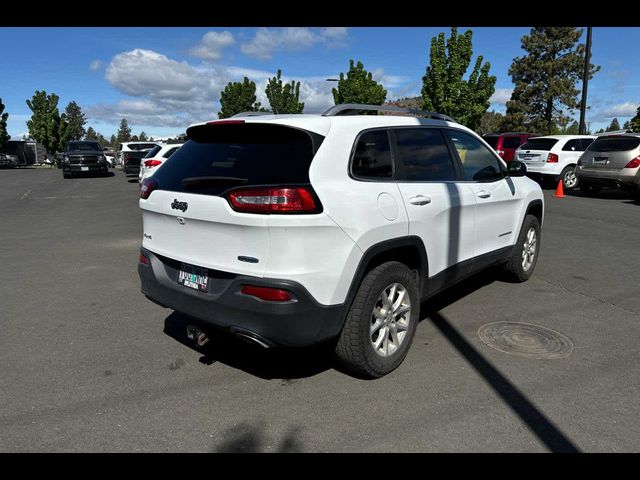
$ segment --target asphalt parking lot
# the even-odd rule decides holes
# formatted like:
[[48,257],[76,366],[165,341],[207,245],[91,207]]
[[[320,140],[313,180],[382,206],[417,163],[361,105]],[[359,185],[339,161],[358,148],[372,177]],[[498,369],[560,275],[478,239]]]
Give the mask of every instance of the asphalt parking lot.
[[[546,213],[540,258],[533,278],[525,284],[504,283],[491,272],[472,278],[423,306],[422,320],[407,359],[396,371],[377,381],[360,380],[338,370],[324,348],[265,353],[221,334],[198,351],[184,338],[186,319],[150,302],[140,293],[137,266],[142,221],[137,206],[138,185],[118,171],[112,177],[63,180],[60,170],[50,169],[0,170],[0,266],[0,451],[162,451],[204,451],[439,452],[640,451],[640,254],[640,206],[624,193],[606,192],[599,198],[583,198],[579,194],[557,199],[546,189]],[[492,322],[514,322],[546,327],[567,337],[556,358],[538,359],[521,352],[504,353],[483,343],[478,331]]]

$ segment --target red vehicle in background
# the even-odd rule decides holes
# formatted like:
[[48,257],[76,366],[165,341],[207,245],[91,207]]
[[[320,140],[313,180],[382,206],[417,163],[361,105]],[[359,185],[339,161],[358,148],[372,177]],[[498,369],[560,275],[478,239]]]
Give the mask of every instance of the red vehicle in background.
[[535,134],[520,132],[506,132],[508,133],[496,134],[488,134],[481,136],[498,154],[503,159],[508,162],[513,160],[516,149],[527,141],[531,137],[538,136]]

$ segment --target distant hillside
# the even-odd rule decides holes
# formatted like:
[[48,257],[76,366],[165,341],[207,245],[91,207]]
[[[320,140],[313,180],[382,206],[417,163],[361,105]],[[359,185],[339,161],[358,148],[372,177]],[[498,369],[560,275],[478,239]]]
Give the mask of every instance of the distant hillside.
[[[384,106],[385,105],[406,108],[421,110],[422,102],[422,97],[410,97],[408,98],[403,98],[396,100],[385,102]],[[385,114],[393,114],[389,112]]]

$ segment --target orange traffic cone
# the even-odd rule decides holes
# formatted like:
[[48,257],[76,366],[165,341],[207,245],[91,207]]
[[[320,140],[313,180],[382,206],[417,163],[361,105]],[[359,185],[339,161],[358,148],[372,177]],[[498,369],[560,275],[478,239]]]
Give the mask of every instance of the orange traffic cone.
[[555,193],[554,196],[554,197],[559,198],[564,198],[565,196],[563,190],[563,183],[562,179],[560,179]]

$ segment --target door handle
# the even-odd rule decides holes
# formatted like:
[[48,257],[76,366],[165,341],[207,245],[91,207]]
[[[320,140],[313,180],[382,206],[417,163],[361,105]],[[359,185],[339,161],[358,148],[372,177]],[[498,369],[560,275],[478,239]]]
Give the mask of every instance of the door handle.
[[476,193],[479,198],[487,198],[491,197],[491,193],[487,191],[483,190],[480,191]]
[[410,198],[409,201],[412,205],[416,205],[420,206],[425,205],[431,203],[431,198],[421,195],[417,195],[415,196]]

